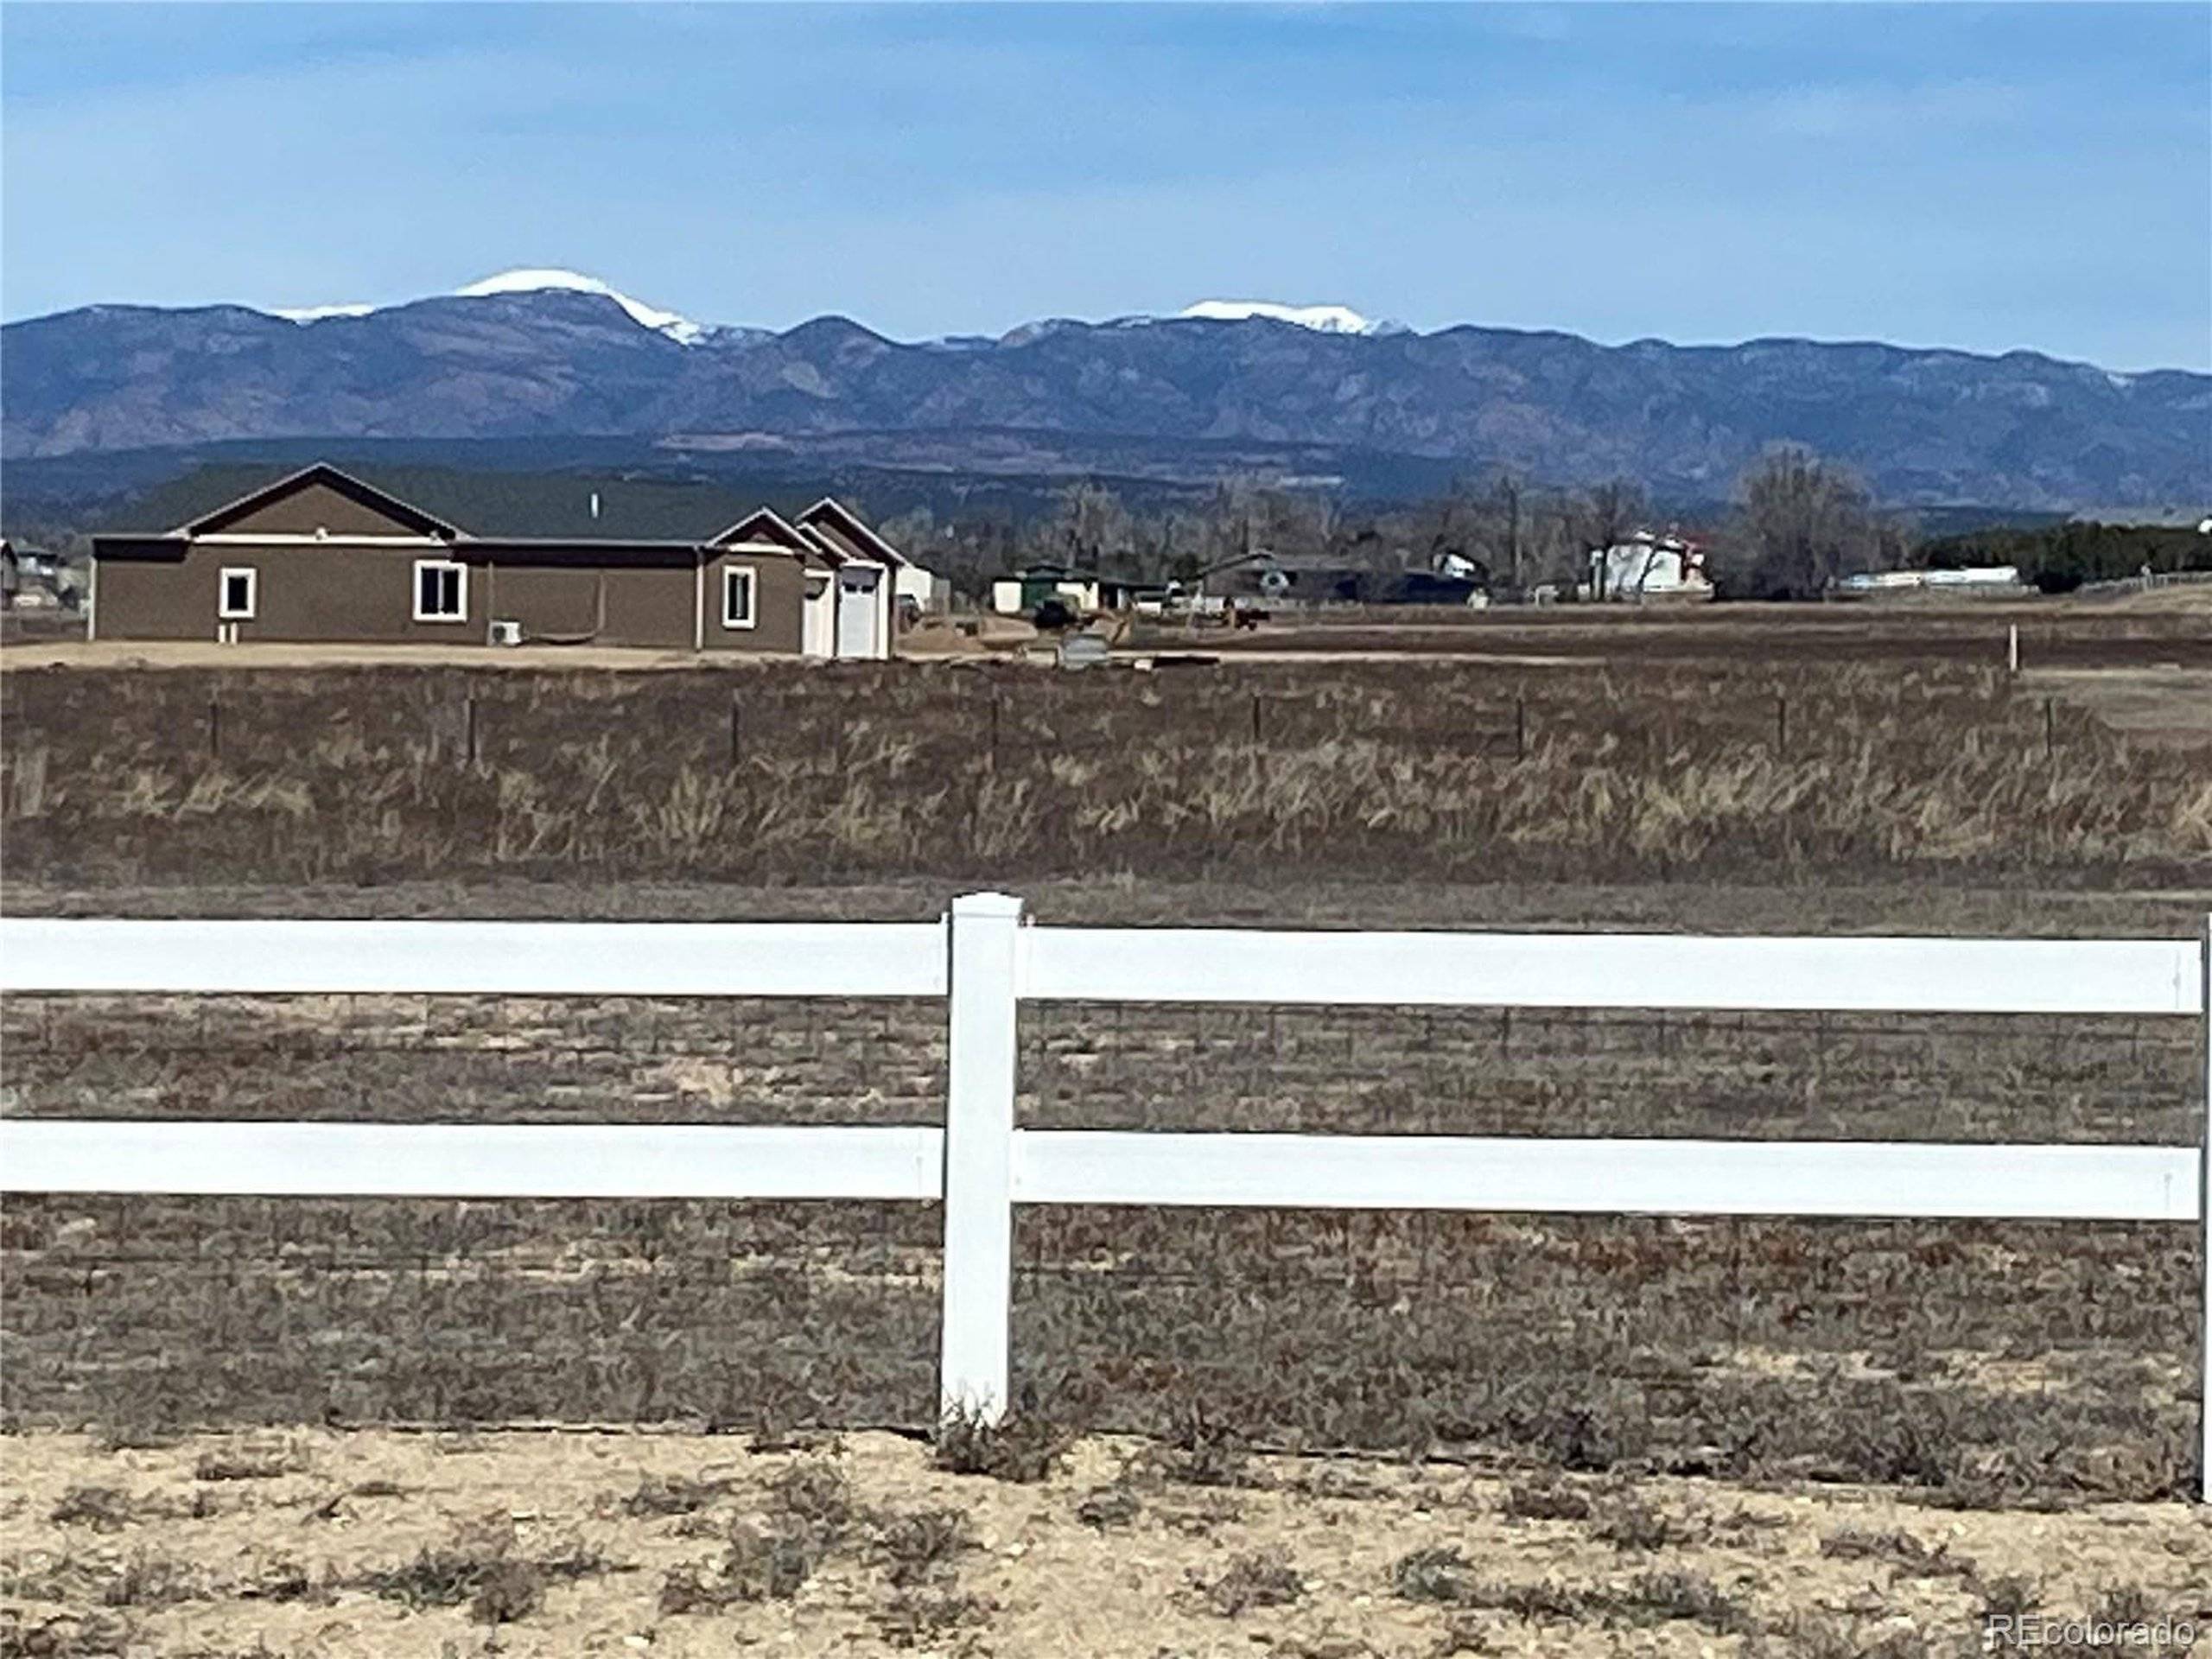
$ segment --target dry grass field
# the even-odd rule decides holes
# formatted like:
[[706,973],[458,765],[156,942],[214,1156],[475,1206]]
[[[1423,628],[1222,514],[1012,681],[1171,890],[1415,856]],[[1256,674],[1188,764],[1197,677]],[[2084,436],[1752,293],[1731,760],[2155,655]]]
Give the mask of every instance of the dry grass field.
[[133,672],[18,668],[0,676],[9,880],[18,886],[215,885],[278,887],[519,877],[577,887],[663,881],[815,886],[929,877],[1002,883],[1111,874],[1141,882],[1602,884],[1894,880],[2160,887],[2199,880],[2212,865],[2212,785],[2200,752],[2139,742],[1986,669],[1872,662],[1796,664],[1626,659],[1549,669],[1380,662],[1067,675],[1017,668],[866,664],[756,674],[356,669]]
[[[16,1198],[0,1213],[0,1414],[10,1433],[0,1653],[722,1650],[758,1640],[788,1651],[1393,1655],[1586,1651],[1907,1656],[1964,1652],[1981,1608],[2192,1610],[2212,1578],[2212,1532],[2177,1501],[2196,1481],[2199,1251],[2190,1228],[1054,1209],[1017,1217],[1016,1388],[1031,1434],[1082,1437],[1049,1480],[1013,1484],[930,1469],[938,1216],[932,1206]],[[2094,712],[2108,671],[2012,682],[1930,625],[1919,650],[1786,653],[1738,639],[1545,665],[1402,661],[1064,673],[950,664],[642,674],[529,666],[129,671],[15,664],[0,674],[0,851],[11,913],[927,917],[963,888],[1007,887],[1057,921],[2187,936],[2212,906],[2212,751],[2163,714],[2121,731]],[[1059,1126],[2188,1142],[2198,1133],[2202,1058],[2189,1022],[1051,1006],[1024,1014],[1023,1121]],[[623,999],[17,997],[0,1010],[0,1109],[11,1114],[542,1121],[930,1122],[943,1094],[942,1014],[929,1005]],[[848,1514],[826,1533],[791,1507],[817,1465],[842,1471]]]
[[2024,666],[2108,667],[2173,662],[2204,665],[2212,643],[2212,591],[2176,588],[2116,599],[1910,599],[1863,602],[1774,604],[1655,604],[1627,607],[1579,606],[1471,610],[1461,607],[1332,607],[1280,610],[1252,631],[1193,631],[1185,623],[1141,623],[1128,644],[1165,647],[1203,639],[1205,647],[1242,655],[1293,650],[1363,651],[1376,654],[1519,654],[1583,661],[1602,659],[1921,664],[1999,667],[2006,664],[2008,629],[2018,628]]
[[[1040,1414],[1070,1423],[1217,1444],[1516,1455],[1557,1466],[1897,1482],[1950,1504],[2158,1497],[2181,1490],[2193,1465],[2195,1240],[2179,1229],[2017,1224],[1711,1222],[1058,1208],[1023,1212],[1017,1232],[1017,1383]],[[939,1219],[933,1206],[22,1198],[5,1217],[11,1352],[0,1398],[13,1423],[156,1433],[206,1423],[655,1422],[700,1429],[929,1423]],[[2195,1053],[2186,1021],[2113,1018],[2060,1031],[2036,1020],[1049,1006],[1024,1020],[1022,1120],[1041,1126],[1713,1136],[2186,1141],[2194,1133]],[[9,1109],[17,1114],[496,1121],[931,1122],[944,1092],[942,1018],[930,1004],[453,998],[23,998],[6,1007]]]

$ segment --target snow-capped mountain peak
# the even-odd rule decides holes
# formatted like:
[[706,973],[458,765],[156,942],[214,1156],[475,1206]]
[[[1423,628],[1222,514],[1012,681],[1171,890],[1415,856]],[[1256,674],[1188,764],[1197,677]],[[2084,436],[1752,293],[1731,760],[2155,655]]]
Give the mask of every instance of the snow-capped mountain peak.
[[1336,304],[1295,306],[1265,301],[1227,300],[1205,300],[1188,306],[1179,315],[1180,319],[1232,321],[1257,318],[1284,322],[1324,334],[1376,334],[1382,326],[1348,307]]
[[682,344],[694,344],[705,338],[710,329],[681,315],[638,301],[600,279],[569,270],[547,268],[521,268],[498,273],[458,289],[454,296],[468,298],[555,289],[593,294],[612,299],[639,324],[663,334]]
[[[476,298],[554,290],[585,293],[613,300],[634,322],[684,345],[696,344],[724,331],[637,300],[598,278],[559,268],[520,268],[500,272],[455,289],[450,298]],[[362,303],[340,303],[272,309],[268,314],[303,326],[330,319],[364,317],[390,308]]]

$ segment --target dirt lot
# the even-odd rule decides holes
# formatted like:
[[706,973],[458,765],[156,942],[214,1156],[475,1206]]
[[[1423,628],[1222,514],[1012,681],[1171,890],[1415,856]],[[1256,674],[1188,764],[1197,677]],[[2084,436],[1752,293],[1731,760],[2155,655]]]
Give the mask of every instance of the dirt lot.
[[[1850,662],[1998,668],[2006,664],[2008,630],[2018,630],[2023,665],[2033,669],[2212,669],[2212,587],[2092,600],[2036,598],[1893,603],[1465,608],[1361,607],[1280,611],[1258,628],[1233,630],[1121,618],[1111,631],[1122,659],[1175,651],[1281,663],[1424,660],[1534,667],[1602,663],[1831,664]],[[478,647],[84,641],[77,619],[41,618],[29,627],[10,626],[0,652],[0,668],[174,668],[243,670],[395,666],[537,670],[740,671],[769,665],[759,658],[614,648],[527,646],[493,651]],[[901,653],[918,662],[967,661],[1017,652],[1039,636],[1023,619],[982,614],[968,632],[945,619],[930,619],[902,640]]]
[[1295,655],[1311,658],[1405,656],[1539,662],[1831,664],[1847,662],[2002,668],[2007,662],[2008,631],[2018,628],[2024,667],[2212,667],[2212,601],[2200,589],[2115,601],[2026,600],[1963,603],[1515,607],[1489,610],[1281,612],[1253,630],[1192,629],[1179,625],[1140,624],[1125,643],[1130,649],[1200,650],[1228,657]]
[[800,1449],[754,1450],[741,1438],[621,1434],[395,1435],[304,1430],[253,1440],[201,1439],[118,1450],[73,1436],[16,1440],[0,1541],[8,1580],[0,1643],[20,1654],[725,1653],[758,1644],[798,1656],[922,1652],[1141,1659],[1272,1653],[1312,1659],[1452,1654],[1972,1653],[1986,1611],[2212,1618],[2212,1527],[2177,1506],[2107,1505],[2056,1515],[1933,1511],[1858,1488],[1742,1488],[1702,1479],[1613,1480],[1338,1459],[1249,1459],[1205,1465],[1143,1442],[1095,1439],[1071,1446],[1046,1478],[1020,1484],[935,1468],[926,1446],[882,1433],[818,1439]]

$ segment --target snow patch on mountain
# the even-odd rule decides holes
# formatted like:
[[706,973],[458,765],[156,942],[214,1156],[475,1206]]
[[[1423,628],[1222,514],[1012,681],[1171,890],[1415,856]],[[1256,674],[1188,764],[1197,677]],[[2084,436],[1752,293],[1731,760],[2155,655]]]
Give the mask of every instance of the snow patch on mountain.
[[[555,291],[586,294],[612,300],[636,323],[683,345],[737,345],[767,335],[770,331],[701,323],[679,314],[639,300],[599,278],[563,268],[526,267],[499,271],[454,290],[450,297],[469,299]],[[1189,306],[1167,321],[1275,321],[1323,334],[1372,337],[1406,332],[1402,324],[1371,318],[1340,304],[1294,305],[1260,300],[1204,300]],[[364,317],[389,308],[359,302],[276,308],[267,314],[302,326],[330,319]],[[1011,346],[1024,345],[1060,329],[1089,326],[1065,319],[1048,319],[1026,323],[999,338],[995,344]],[[952,336],[920,342],[927,350],[982,350],[989,342],[981,336]],[[1141,327],[1164,320],[1154,315],[1141,315],[1115,319],[1114,327]]]
[[1186,307],[1178,316],[1181,319],[1230,321],[1261,319],[1280,321],[1321,333],[1364,335],[1377,333],[1384,326],[1345,306],[1335,304],[1295,306],[1265,301],[1227,300],[1205,300]]
[[[700,324],[677,313],[640,302],[600,279],[573,271],[552,268],[520,268],[493,274],[454,291],[453,298],[475,298],[554,290],[583,293],[609,298],[637,323],[684,345],[694,345],[721,334],[756,333]],[[359,318],[388,308],[359,302],[276,308],[267,314],[302,325],[334,318]]]
[[353,318],[368,315],[378,308],[367,304],[341,303],[303,308],[279,308],[269,314],[282,319],[302,324],[333,318]]
[[495,274],[457,289],[455,297],[471,298],[553,289],[586,293],[610,298],[637,322],[685,345],[697,344],[714,331],[680,315],[639,302],[601,280],[569,270],[545,268],[522,268]]

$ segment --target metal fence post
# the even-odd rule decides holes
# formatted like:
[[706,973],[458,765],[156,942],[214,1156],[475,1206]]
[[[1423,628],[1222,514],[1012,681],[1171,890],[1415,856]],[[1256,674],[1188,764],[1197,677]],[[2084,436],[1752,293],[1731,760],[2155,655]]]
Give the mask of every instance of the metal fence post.
[[997,1421],[1007,1403],[1012,1257],[1011,1160],[1015,1089],[1020,898],[997,893],[959,896],[953,902],[950,931],[949,1073],[944,1144],[943,1289],[940,1414]]

